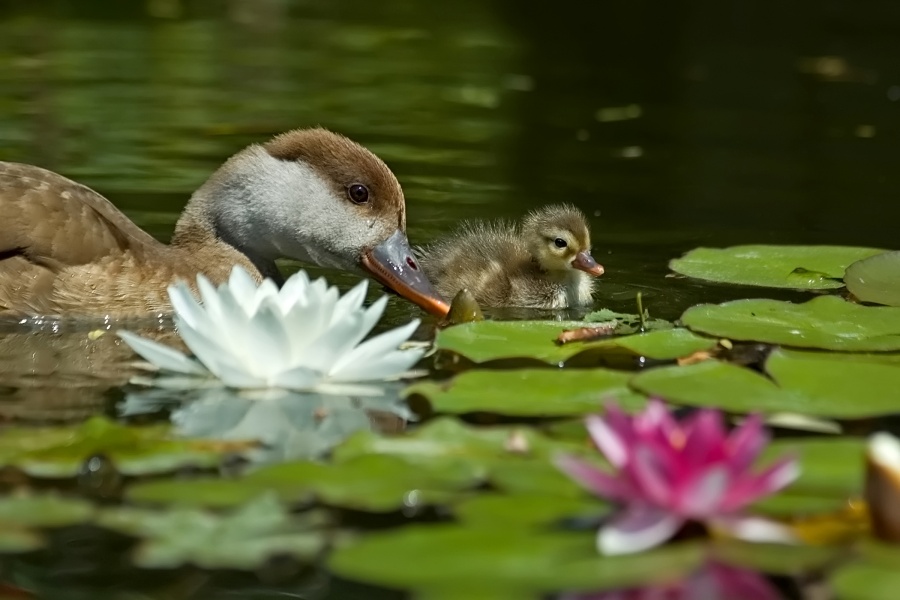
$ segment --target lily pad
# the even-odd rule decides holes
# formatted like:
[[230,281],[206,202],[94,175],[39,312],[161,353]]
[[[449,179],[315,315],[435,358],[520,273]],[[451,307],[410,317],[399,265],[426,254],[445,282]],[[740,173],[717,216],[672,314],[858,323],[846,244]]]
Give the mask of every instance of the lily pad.
[[744,285],[813,290],[843,288],[842,278],[847,267],[859,260],[884,252],[884,250],[858,247],[817,246],[742,245],[724,248],[697,248],[676,259],[670,261],[669,266],[674,272],[693,278],[723,283]]
[[598,500],[582,496],[570,498],[538,493],[523,493],[514,495],[498,494],[479,494],[455,505],[452,512],[465,524],[490,526],[500,523],[523,526],[551,524],[562,519],[584,517],[596,517],[607,512],[611,506]]
[[853,263],[847,268],[844,278],[847,288],[855,297],[862,301],[892,306],[900,306],[900,251],[894,251],[880,254]]
[[195,440],[179,440],[170,435],[169,425],[141,427],[123,426],[103,417],[94,417],[75,427],[29,428],[9,429],[0,436],[0,466],[14,466],[34,477],[62,478],[75,476],[90,457],[102,455],[111,460],[120,473],[127,475],[140,475],[167,472],[184,466],[213,467],[220,463],[223,452],[230,448],[225,443],[217,444]]
[[101,526],[144,539],[134,555],[135,564],[142,567],[168,569],[190,564],[203,568],[253,569],[259,567],[269,558],[278,555],[287,555],[306,561],[315,559],[325,546],[327,538],[322,529],[324,522],[321,515],[317,513],[293,516],[286,512],[273,494],[265,495],[230,514],[218,515],[198,510],[182,508],[160,512],[129,508],[107,509],[99,515],[97,523]]
[[[615,335],[625,335],[637,333],[641,331],[642,324],[640,315],[636,314],[620,313],[607,309],[596,310],[585,316],[585,321],[590,322],[603,322],[616,321]],[[646,311],[643,326],[645,332],[671,329],[675,326],[670,322],[662,319],[648,318]]]
[[574,498],[585,497],[586,492],[552,465],[550,458],[558,453],[585,454],[591,450],[581,444],[553,440],[529,427],[472,427],[448,417],[431,420],[412,434],[387,438],[368,432],[359,432],[336,448],[332,456],[338,463],[369,454],[389,455],[402,459],[417,470],[441,471],[458,462],[463,462],[476,472],[481,480],[488,480],[500,489],[510,492],[540,493]]
[[739,566],[773,575],[798,576],[819,570],[830,565],[842,553],[843,549],[832,547],[821,547],[787,544],[752,543],[731,540],[716,542],[711,549],[711,556],[718,560],[734,566]]
[[9,524],[4,524],[0,526],[0,554],[16,554],[25,553],[40,549],[45,546],[45,541],[42,536],[37,533],[26,528]]
[[666,329],[640,334],[606,338],[598,341],[576,342],[559,345],[555,341],[562,331],[586,327],[584,321],[479,321],[451,327],[439,332],[435,344],[438,349],[455,352],[477,363],[506,359],[523,358],[536,359],[556,366],[580,355],[609,353],[622,350],[633,354],[661,360],[673,359],[715,346],[715,340],[708,339],[683,329]]
[[54,494],[36,495],[29,494],[0,497],[0,523],[25,527],[38,527],[49,528],[64,527],[83,523],[91,519],[95,512],[94,506],[89,502],[75,498],[66,498]]
[[337,575],[378,585],[416,590],[473,591],[483,598],[486,589],[498,594],[514,590],[524,594],[562,590],[599,591],[674,579],[697,567],[704,559],[701,547],[687,544],[675,545],[638,555],[603,557],[597,556],[592,533],[571,534],[533,530],[516,526],[478,524],[472,527],[453,525],[414,525],[386,533],[370,535],[353,544],[336,551],[330,558],[329,566]]
[[883,351],[900,350],[900,307],[867,307],[832,296],[821,296],[801,304],[765,299],[738,300],[717,305],[704,304],[690,308],[681,317],[682,322],[692,330],[719,337],[799,347],[846,351]]
[[900,412],[900,399],[896,392],[900,387],[900,366],[877,362],[845,361],[837,369],[833,358],[823,358],[816,353],[787,352],[778,349],[770,355],[765,367],[771,379],[745,367],[717,361],[707,361],[683,367],[665,367],[647,370],[630,380],[633,387],[651,396],[660,396],[674,403],[701,406],[714,406],[728,411],[742,413],[753,412],[774,413],[786,411],[826,417],[859,418]]
[[462,461],[445,461],[436,469],[416,469],[403,459],[394,456],[360,455],[339,464],[325,464],[309,462],[290,462],[264,468],[238,479],[224,480],[208,478],[185,480],[165,480],[145,482],[131,486],[126,492],[130,501],[185,506],[229,507],[245,503],[247,499],[268,491],[285,503],[296,504],[316,498],[329,505],[375,512],[387,512],[410,506],[444,503],[454,498],[462,491],[480,483],[480,470]]
[[885,600],[893,597],[896,592],[900,587],[900,573],[895,566],[882,566],[861,562],[851,564],[838,569],[830,578],[830,584],[836,596],[842,600]]
[[598,368],[589,370],[531,369],[500,371],[469,370],[447,382],[426,381],[414,384],[405,390],[404,396],[422,395],[428,399],[435,411],[447,413],[490,412],[508,415],[529,416],[558,416],[583,414],[600,411],[605,400],[615,399],[624,404],[636,408],[643,405],[644,398],[630,390],[627,385],[630,375],[624,372]]

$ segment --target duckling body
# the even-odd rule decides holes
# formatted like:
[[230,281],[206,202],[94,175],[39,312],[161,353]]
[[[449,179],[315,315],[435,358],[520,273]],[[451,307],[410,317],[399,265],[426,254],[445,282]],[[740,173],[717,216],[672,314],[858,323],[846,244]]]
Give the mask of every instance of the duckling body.
[[72,316],[142,316],[171,310],[166,288],[179,279],[193,283],[200,272],[214,283],[225,282],[234,265],[241,265],[258,281],[267,276],[282,281],[274,259],[285,257],[334,268],[364,272],[434,313],[445,314],[447,306],[420,271],[409,267],[413,257],[405,235],[405,200],[395,177],[378,158],[351,140],[322,129],[288,131],[263,145],[252,145],[232,157],[192,195],[167,246],[139,228],[102,195],[62,176],[35,166],[0,161],[0,314]]
[[593,278],[603,273],[603,268],[590,256],[590,241],[588,225],[582,213],[570,205],[553,205],[534,211],[517,223],[503,221],[464,223],[458,230],[420,250],[420,263],[443,296],[452,298],[461,288],[467,288],[482,306],[510,306],[551,309],[588,305],[592,302]]

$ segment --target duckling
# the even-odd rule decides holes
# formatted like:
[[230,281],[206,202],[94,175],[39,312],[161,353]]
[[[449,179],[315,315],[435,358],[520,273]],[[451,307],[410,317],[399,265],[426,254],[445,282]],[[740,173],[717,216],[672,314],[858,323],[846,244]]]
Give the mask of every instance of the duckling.
[[602,275],[604,270],[590,254],[591,243],[588,223],[583,213],[573,206],[565,204],[548,206],[529,213],[518,224],[501,221],[493,223],[464,223],[458,230],[418,251],[421,265],[444,297],[453,297],[461,288],[468,288],[479,304],[486,306],[511,306],[552,309],[588,305],[592,300],[593,278]]
[[171,312],[166,287],[180,279],[195,285],[197,273],[205,274],[215,285],[226,281],[233,265],[242,265],[258,282],[267,277],[283,282],[274,260],[285,257],[327,267],[364,273],[436,315],[444,316],[449,308],[417,265],[405,234],[406,215],[403,191],[391,170],[376,156],[348,138],[320,128],[289,131],[261,144],[252,144],[229,159],[192,196],[177,223],[170,245],[162,244],[131,221],[108,200],[96,192],[65,177],[33,165],[0,162],[0,315],[126,317]]

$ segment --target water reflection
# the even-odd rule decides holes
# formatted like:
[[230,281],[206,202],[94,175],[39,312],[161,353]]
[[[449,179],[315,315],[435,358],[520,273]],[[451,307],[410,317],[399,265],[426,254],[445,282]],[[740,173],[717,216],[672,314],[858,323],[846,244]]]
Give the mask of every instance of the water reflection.
[[319,458],[355,431],[372,430],[384,433],[396,433],[402,431],[413,417],[412,413],[398,396],[399,384],[386,388],[382,396],[345,396],[297,393],[283,390],[237,391],[217,386],[212,388],[177,392],[159,388],[130,389],[118,409],[120,417],[127,418],[168,411],[177,433],[189,437],[230,440],[258,440],[264,446],[250,452],[249,457],[252,461],[265,462]]
[[779,600],[783,597],[767,578],[757,572],[711,561],[685,578],[677,581],[644,587],[591,593],[563,594],[558,600]]

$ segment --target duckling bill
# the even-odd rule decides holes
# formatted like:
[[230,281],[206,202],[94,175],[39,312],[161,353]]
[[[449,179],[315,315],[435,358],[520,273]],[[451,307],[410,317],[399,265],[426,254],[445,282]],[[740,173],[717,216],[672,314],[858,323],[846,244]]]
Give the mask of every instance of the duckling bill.
[[517,223],[503,222],[468,222],[452,233],[419,250],[420,264],[442,296],[450,298],[463,288],[468,288],[479,304],[492,307],[507,306],[553,309],[587,305],[592,301],[594,279],[605,272],[592,256],[589,226],[583,213],[572,205],[552,205],[531,212]]

